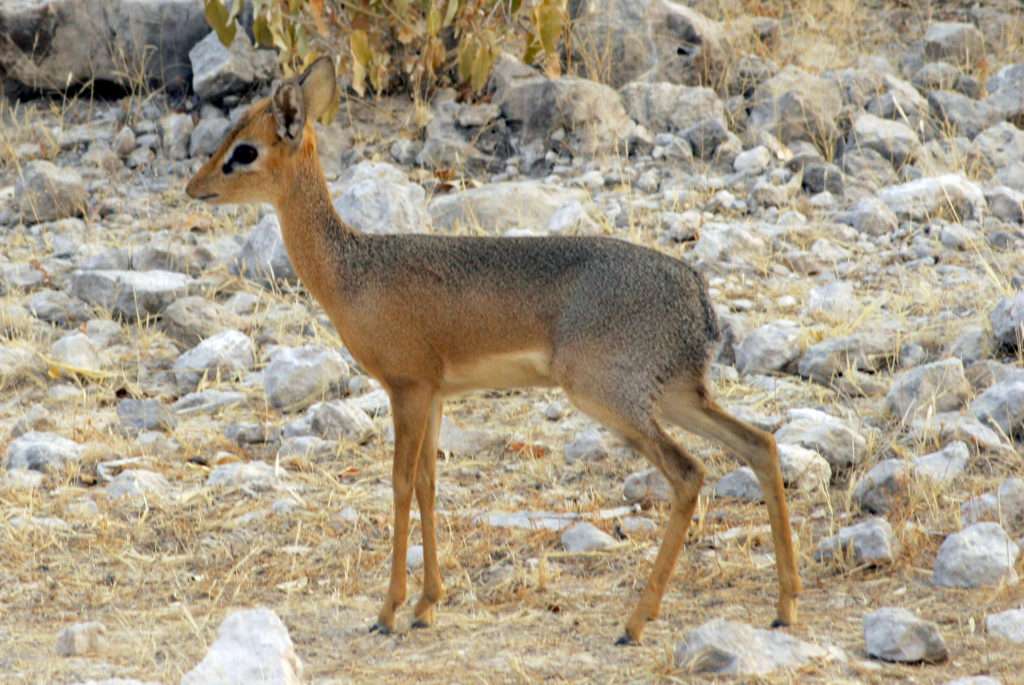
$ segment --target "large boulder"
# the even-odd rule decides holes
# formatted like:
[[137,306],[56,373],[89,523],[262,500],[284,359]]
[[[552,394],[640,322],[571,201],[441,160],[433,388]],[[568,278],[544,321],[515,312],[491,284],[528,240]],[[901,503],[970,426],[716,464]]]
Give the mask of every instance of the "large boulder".
[[795,66],[789,66],[757,87],[750,100],[749,129],[767,131],[784,142],[806,141],[815,145],[824,153],[840,136],[840,131],[836,123],[843,106],[843,96],[839,86],[834,82],[813,75]]
[[572,0],[570,4],[573,20],[573,51],[584,75],[618,87],[635,80],[681,84],[707,83],[724,60],[726,39],[721,25],[694,10],[669,0]]
[[127,84],[143,75],[151,85],[165,86],[172,91],[181,91],[191,82],[192,68],[187,53],[209,30],[201,3],[194,0],[37,0],[30,2],[0,2],[0,71],[24,86],[39,90],[58,90],[96,80]]

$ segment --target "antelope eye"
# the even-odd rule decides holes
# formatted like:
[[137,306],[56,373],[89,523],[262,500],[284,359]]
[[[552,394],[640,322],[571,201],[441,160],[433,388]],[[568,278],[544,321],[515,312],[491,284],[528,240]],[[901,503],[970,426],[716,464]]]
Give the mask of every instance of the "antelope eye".
[[240,144],[233,150],[232,157],[232,161],[241,164],[250,164],[258,157],[258,151],[254,146],[246,144]]

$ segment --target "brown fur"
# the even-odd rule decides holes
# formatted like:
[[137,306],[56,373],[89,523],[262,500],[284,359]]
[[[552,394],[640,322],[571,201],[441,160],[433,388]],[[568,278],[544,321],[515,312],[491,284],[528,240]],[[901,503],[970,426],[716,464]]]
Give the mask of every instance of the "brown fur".
[[[191,197],[217,202],[271,202],[277,210],[287,251],[300,278],[331,318],[350,352],[390,393],[395,429],[394,486],[395,528],[390,588],[374,629],[389,632],[406,594],[405,562],[412,494],[420,507],[424,546],[425,591],[414,609],[414,626],[428,625],[443,591],[437,560],[434,514],[435,461],[443,398],[468,389],[543,384],[561,385],[575,405],[625,438],[666,476],[675,493],[665,538],[640,601],[627,622],[623,642],[640,643],[646,621],[655,617],[696,505],[705,467],[668,437],[659,423],[659,416],[728,447],[754,469],[765,492],[780,581],[777,624],[794,621],[800,587],[774,438],[730,416],[711,399],[703,378],[721,334],[702,279],[691,267],[660,253],[609,238],[458,238],[424,235],[364,236],[348,226],[334,212],[318,159],[312,122],[336,97],[333,63],[321,58],[298,80],[279,83],[270,99],[255,103],[186,188]],[[230,163],[233,149],[242,144],[255,146],[259,157],[251,164]]]

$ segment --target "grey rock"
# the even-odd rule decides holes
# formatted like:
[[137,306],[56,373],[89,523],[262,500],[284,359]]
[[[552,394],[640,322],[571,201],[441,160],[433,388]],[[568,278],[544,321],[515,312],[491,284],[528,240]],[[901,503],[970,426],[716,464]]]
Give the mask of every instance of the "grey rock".
[[890,161],[873,149],[864,147],[860,148],[845,148],[838,163],[845,176],[844,188],[853,179],[873,189],[891,185],[897,182],[898,178]]
[[777,450],[784,484],[790,488],[806,492],[824,491],[828,486],[832,474],[832,470],[827,460],[816,451],[796,444],[781,443],[777,445]]
[[371,417],[386,416],[390,413],[390,398],[386,390],[382,389],[377,389],[360,396],[351,399],[350,402],[365,412]]
[[638,80],[682,84],[708,82],[710,74],[716,74],[726,55],[727,39],[720,24],[681,4],[664,0],[655,0],[641,4],[617,2],[613,0],[585,0],[572,3],[573,31],[572,45],[576,59],[584,75],[607,82],[616,87]]
[[969,676],[947,681],[942,685],[1003,685],[1000,680],[987,676]]
[[264,684],[269,685],[300,685],[302,681],[303,665],[294,648],[286,627],[276,613],[266,607],[233,612],[218,626],[217,639],[199,664],[183,676],[179,685],[203,685],[216,682],[225,685]]
[[188,114],[173,112],[161,117],[160,124],[163,146],[166,154],[172,159],[180,160],[188,157],[190,148],[190,137],[195,127],[192,117]]
[[215,301],[199,296],[189,296],[174,301],[163,310],[158,327],[163,333],[185,347],[193,347],[205,339],[229,329],[241,329],[244,325],[243,319]]
[[982,131],[970,142],[969,153],[971,159],[985,162],[992,170],[996,170],[1024,159],[1024,132],[1016,126],[1006,121],[1002,121]]
[[[475,456],[497,447],[506,442],[502,437],[485,430],[462,428],[445,415],[442,419],[439,437],[439,449],[445,452],[461,456]],[[393,442],[393,433],[391,438]]]
[[224,428],[223,433],[227,439],[240,445],[260,444],[272,442],[278,438],[280,431],[275,427],[265,423],[233,423]]
[[914,131],[905,123],[881,118],[870,114],[862,114],[855,119],[847,144],[850,148],[866,148],[873,149],[897,167],[916,157],[920,148],[920,143]]
[[286,426],[283,432],[284,437],[288,438],[304,435],[312,435],[327,440],[346,440],[365,445],[376,432],[373,423],[368,415],[351,401],[337,399],[331,401],[315,403],[308,408],[303,418]]
[[147,399],[124,398],[118,403],[117,414],[122,426],[132,432],[139,432],[149,430],[157,430],[165,432],[170,432],[177,426],[178,419],[175,413],[159,400]]
[[634,144],[650,137],[649,133],[628,117],[618,92],[603,84],[572,76],[550,79],[545,76],[532,75],[505,79],[492,79],[497,85],[493,100],[501,109],[502,115],[508,126],[518,134],[521,146],[537,140],[545,144],[559,128],[566,133],[566,147],[576,155],[587,157],[628,151]]
[[868,101],[865,106],[867,112],[883,118],[902,121],[917,131],[923,115],[927,113],[929,109],[927,101],[913,84],[890,74],[884,74],[882,78],[884,91]]
[[651,519],[644,517],[627,516],[622,518],[619,523],[618,530],[620,535],[624,535],[628,537],[641,536],[651,536],[658,532],[659,527],[657,523]]
[[188,156],[194,158],[206,158],[212,155],[220,146],[231,127],[231,122],[225,117],[219,116],[201,119],[195,126],[189,139]]
[[1009,478],[1001,484],[997,492],[1001,522],[1004,528],[1014,534],[1024,532],[1024,481],[1020,478]]
[[984,58],[985,39],[981,31],[973,24],[957,22],[938,22],[929,26],[923,38],[924,52],[927,58],[950,60],[962,65],[971,66]]
[[560,539],[565,550],[570,553],[576,553],[600,550],[615,546],[619,543],[613,537],[602,531],[589,522],[579,522],[561,533]]
[[746,335],[736,349],[736,369],[743,374],[760,374],[783,371],[800,356],[800,329],[797,323],[787,320],[780,320],[760,327]]
[[562,530],[574,524],[580,517],[574,513],[542,512],[518,512],[509,514],[499,513],[485,513],[476,515],[472,520],[473,525],[486,525],[498,528],[518,528],[530,530],[548,530],[557,531]]
[[74,169],[59,167],[51,162],[43,160],[34,160],[24,164],[16,180],[14,193],[15,209],[22,221],[32,224],[83,215],[87,206],[87,190],[80,174]]
[[838,195],[843,192],[845,185],[843,170],[834,164],[822,161],[812,161],[804,165],[801,181],[803,189],[814,194],[826,192]]
[[275,408],[290,411],[302,410],[329,394],[333,388],[341,387],[350,375],[349,367],[336,349],[317,345],[309,345],[297,348],[281,348],[274,353],[264,372],[264,382],[269,402]]
[[188,51],[193,71],[193,90],[200,99],[209,100],[240,92],[258,83],[271,81],[276,72],[276,58],[273,51],[255,49],[245,31],[237,31],[230,47],[225,47],[212,31]]
[[846,469],[860,462],[867,452],[867,443],[863,435],[838,418],[816,410],[802,409],[787,411],[787,422],[775,432],[776,441],[781,444],[795,444],[816,451],[827,460],[833,472]]
[[828,338],[805,349],[797,369],[801,376],[822,384],[830,384],[838,377],[853,371],[863,371],[874,372],[884,369],[894,362],[896,341],[883,332],[867,331],[834,338]]
[[694,155],[705,160],[714,159],[718,147],[732,136],[723,119],[718,117],[704,119],[692,125],[680,132],[680,136],[689,142]]
[[985,628],[988,633],[1011,641],[1015,643],[1024,643],[1024,609],[1012,609],[999,613],[987,615],[985,619]]
[[984,130],[997,123],[1000,118],[998,110],[987,102],[973,99],[957,92],[945,90],[933,90],[927,94],[928,102],[940,125],[971,140]]
[[739,499],[760,501],[764,501],[764,493],[752,469],[748,467],[741,467],[720,478],[716,484],[714,492],[716,497],[734,497]]
[[601,432],[595,428],[588,428],[580,433],[571,441],[564,446],[563,453],[566,463],[572,464],[580,460],[590,461],[603,458],[609,455],[609,451]]
[[1000,186],[985,191],[985,196],[991,215],[998,219],[1009,223],[1020,224],[1024,219],[1024,193],[1005,186]]
[[769,149],[763,145],[758,145],[739,154],[734,161],[733,168],[737,171],[743,173],[756,173],[764,169],[770,165],[772,161],[772,155]]
[[204,484],[208,487],[229,487],[242,486],[253,487],[259,490],[266,490],[279,480],[278,474],[275,468],[261,462],[239,462],[218,466],[212,470]]
[[924,414],[954,411],[962,407],[966,399],[971,393],[970,385],[966,378],[961,360],[955,357],[927,364],[908,370],[895,379],[886,398],[886,403],[891,413],[900,419],[910,421]]
[[458,227],[478,227],[487,234],[499,235],[516,228],[526,228],[535,230],[548,226],[557,212],[570,203],[581,203],[586,199],[584,191],[577,189],[570,189],[528,181],[511,181],[489,184],[462,192],[438,196],[428,206],[435,227],[450,231]]
[[26,299],[25,304],[35,317],[45,322],[66,327],[76,326],[89,318],[87,308],[84,302],[61,291],[55,290],[44,290],[33,293]]
[[1022,347],[1022,340],[1024,340],[1024,291],[1020,291],[1011,296],[1001,299],[992,310],[989,319],[997,343],[1012,349],[1018,349]]
[[889,459],[876,464],[857,484],[852,494],[852,499],[862,509],[873,514],[886,514],[901,507],[905,503],[907,492],[907,481],[910,470],[906,462],[898,459]]
[[977,419],[985,425],[994,426],[1001,434],[1012,437],[1024,433],[1024,375],[1014,375],[1006,380],[996,383],[977,396],[971,405],[971,411]]
[[895,214],[886,203],[875,197],[869,197],[861,200],[849,210],[836,215],[835,220],[840,223],[849,225],[861,232],[873,236],[889,235],[898,228],[898,220]]
[[171,411],[178,416],[191,414],[206,413],[211,414],[222,408],[244,404],[245,396],[241,392],[233,391],[225,391],[208,389],[198,392],[191,392],[181,397],[171,405]]
[[6,469],[27,468],[39,471],[58,471],[64,467],[67,462],[77,460],[82,456],[83,447],[77,443],[52,433],[31,431],[12,440],[7,447],[5,465]]
[[187,52],[209,29],[201,6],[192,0],[50,0],[44,3],[30,2],[0,2],[0,23],[7,38],[0,47],[0,70],[16,81],[34,89],[62,91],[70,85],[78,85],[93,81],[135,84],[141,79],[153,86],[166,86],[169,91],[181,92],[192,77]]
[[298,279],[284,245],[280,225],[276,216],[271,213],[262,218],[245,242],[232,267],[232,273],[243,276],[269,287],[274,287],[277,282],[297,283]]
[[631,81],[619,90],[627,113],[633,120],[654,132],[680,132],[705,119],[725,119],[725,110],[723,104],[715,91],[707,87],[677,85],[666,82]]
[[984,521],[997,521],[999,517],[999,505],[998,498],[995,494],[989,493],[985,493],[977,497],[974,497],[962,503],[960,507],[961,517],[961,525],[965,527],[977,523]]
[[842,96],[838,87],[834,82],[812,75],[794,66],[787,66],[782,71],[760,84],[753,93],[748,123],[748,129],[768,131],[785,143],[799,140],[827,146],[829,142],[837,140],[840,133],[835,123],[842,107]]
[[962,474],[966,467],[970,454],[967,444],[962,441],[953,441],[938,451],[915,458],[913,462],[913,470],[916,475],[925,477],[934,482],[942,484],[949,483]]
[[986,205],[983,193],[979,186],[958,174],[947,174],[936,177],[928,177],[885,188],[880,191],[879,197],[901,220],[924,221],[942,217],[948,217],[954,220],[978,219],[982,216]]
[[1023,64],[1005,66],[989,82],[990,96],[984,101],[996,111],[1001,119],[1011,122],[1019,126],[1024,122],[1024,68]]
[[778,671],[791,673],[815,661],[829,661],[843,658],[838,650],[802,641],[781,631],[757,629],[741,622],[716,619],[701,625],[675,646],[675,665],[691,672],[721,675],[767,676]]
[[251,339],[241,331],[227,330],[207,338],[197,345],[179,356],[172,367],[179,390],[183,391],[194,391],[203,377],[233,379],[241,376],[255,365],[255,350]]
[[61,630],[56,639],[56,650],[58,655],[66,657],[73,656],[78,656],[101,650],[107,646],[106,628],[101,622],[94,621],[73,624]]
[[882,608],[865,615],[863,620],[865,645],[869,656],[887,661],[908,663],[929,662],[940,662],[948,658],[949,651],[935,623],[923,620],[903,608]]
[[43,432],[51,426],[49,410],[42,404],[33,404],[14,425],[11,430],[10,435],[12,439],[20,436],[31,431],[38,431]]
[[1014,585],[1019,577],[1014,567],[1021,550],[1006,534],[1003,528],[996,522],[979,522],[971,525],[945,539],[939,549],[933,569],[932,581],[934,585],[942,587],[969,588],[984,586],[995,586],[1003,582]]
[[104,489],[107,495],[111,497],[143,497],[151,494],[165,492],[170,488],[170,484],[165,476],[159,473],[144,469],[127,469],[118,474]]
[[[424,143],[420,146],[407,141],[396,142],[392,147],[399,160],[410,157],[415,164],[436,170],[449,169],[461,170],[469,173],[483,173],[498,166],[499,160],[476,146],[484,141],[479,128],[467,128],[458,124],[459,115],[468,107],[446,99],[440,99],[433,103],[433,115],[424,132]],[[499,135],[505,132],[504,123],[494,129],[493,135]],[[495,105],[485,105],[489,109]],[[516,61],[509,56],[509,60]]]
[[418,184],[408,182],[403,171],[397,167],[383,162],[361,162],[348,171],[338,185],[342,192],[332,203],[344,221],[360,231],[373,234],[422,233],[429,229],[430,217],[426,209],[425,190]]
[[156,270],[142,272],[109,270],[78,270],[71,274],[71,293],[93,305],[109,310],[111,314],[130,322],[158,314],[172,302],[186,295],[194,286],[193,278],[181,273]]
[[849,560],[855,565],[868,564],[879,566],[893,563],[901,550],[901,545],[894,537],[890,523],[883,518],[874,517],[858,524],[841,528],[835,536],[821,541],[814,551],[813,555],[815,560],[820,562],[833,560],[838,553],[849,554]]
[[964,415],[959,412],[947,412],[930,416],[922,417],[912,422],[912,434],[918,438],[928,439],[937,437],[942,441],[960,440],[966,443],[972,451],[990,451],[994,453],[1012,453],[1012,449],[996,431],[982,423],[973,415]]
[[52,350],[54,359],[73,370],[88,372],[101,370],[103,364],[98,350],[88,335],[76,330],[67,334],[54,343]]
[[669,483],[657,468],[652,467],[643,471],[633,473],[626,477],[623,488],[623,497],[629,502],[656,501],[672,501],[672,490]]

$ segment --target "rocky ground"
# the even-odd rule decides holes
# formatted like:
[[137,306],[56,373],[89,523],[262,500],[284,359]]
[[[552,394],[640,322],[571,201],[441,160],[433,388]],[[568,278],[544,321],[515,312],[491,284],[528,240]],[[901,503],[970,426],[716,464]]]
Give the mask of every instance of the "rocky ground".
[[[449,402],[438,474],[442,572],[448,591],[433,629],[410,631],[406,611],[394,637],[367,634],[386,589],[390,544],[390,432],[387,397],[348,355],[322,311],[296,281],[269,208],[209,208],[188,201],[183,185],[273,73],[266,55],[205,39],[192,53],[194,95],[143,89],[112,100],[84,95],[0,100],[0,547],[0,672],[5,682],[66,683],[122,677],[161,682],[255,682],[260,668],[267,682],[673,682],[730,674],[743,682],[1017,682],[1024,665],[1024,595],[1019,584],[1024,543],[1024,370],[1021,341],[1024,330],[1024,26],[1018,4],[908,8],[899,3],[807,3],[803,10],[731,2],[696,9],[652,1],[644,18],[615,5],[610,42],[606,10],[579,20],[575,75],[553,81],[507,56],[499,60],[486,98],[469,104],[444,91],[427,104],[401,97],[345,98],[333,125],[319,128],[321,155],[338,212],[361,231],[507,235],[604,234],[653,247],[699,266],[709,282],[727,337],[712,372],[717,395],[737,415],[776,434],[805,587],[799,625],[769,633],[777,584],[761,493],[752,473],[716,447],[679,433],[678,438],[710,466],[698,512],[661,611],[640,648],[612,648],[653,559],[667,514],[665,484],[646,464],[551,390],[488,392]],[[408,559],[415,597],[423,551],[413,546]],[[622,52],[616,48],[643,29],[651,39]]]

